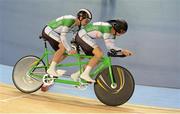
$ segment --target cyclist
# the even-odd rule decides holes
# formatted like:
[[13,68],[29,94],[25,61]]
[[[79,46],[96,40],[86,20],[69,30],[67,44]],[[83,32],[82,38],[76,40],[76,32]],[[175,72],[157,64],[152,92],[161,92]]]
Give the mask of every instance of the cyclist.
[[75,81],[80,77],[80,78],[92,83],[92,82],[96,82],[89,76],[90,71],[96,66],[98,62],[103,56],[103,52],[99,46],[96,43],[94,39],[96,39],[100,38],[104,39],[106,47],[109,49],[112,49],[120,51],[118,54],[123,54],[121,55],[129,56],[133,54],[132,52],[126,49],[123,49],[116,46],[115,43],[116,36],[119,36],[127,32],[128,26],[127,22],[124,20],[116,19],[118,20],[110,20],[106,22],[98,22],[90,23],[78,32],[75,38],[75,40],[77,43],[82,49],[86,55],[90,55],[93,56],[90,60],[83,73],[80,75],[80,71],[77,72],[71,75],[71,78]]
[[64,53],[67,49],[68,54],[75,54],[76,52],[68,43],[66,37],[67,33],[73,32],[74,34],[81,29],[81,26],[84,26],[90,22],[92,18],[92,16],[91,12],[87,9],[80,9],[77,14],[77,17],[70,15],[68,15],[62,16],[56,19],[49,22],[45,27],[42,32],[42,36],[49,42],[52,48],[56,51],[53,57],[52,61],[48,70],[47,69],[47,73],[51,76],[49,77],[56,77],[62,74],[63,74],[64,71],[59,69],[60,70],[56,70],[56,65],[66,57],[64,54]]

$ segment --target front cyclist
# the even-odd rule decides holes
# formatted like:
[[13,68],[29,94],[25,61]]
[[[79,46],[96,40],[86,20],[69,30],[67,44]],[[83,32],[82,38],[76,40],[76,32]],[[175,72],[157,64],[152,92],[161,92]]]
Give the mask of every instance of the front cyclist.
[[105,22],[99,22],[89,23],[85,28],[80,30],[76,36],[75,40],[85,53],[86,55],[90,55],[93,56],[90,60],[83,73],[80,75],[80,71],[77,72],[71,75],[71,77],[75,82],[79,77],[89,82],[95,82],[95,80],[91,79],[91,77],[89,75],[91,70],[96,66],[99,61],[103,56],[103,52],[99,46],[95,41],[94,39],[96,39],[100,38],[104,39],[106,45],[108,49],[114,49],[120,51],[118,50],[122,51],[119,53],[122,54],[126,56],[129,56],[133,54],[131,51],[124,49],[118,48],[120,47],[115,46],[115,40],[116,36],[119,36],[125,33],[126,33],[127,29],[128,29],[128,25],[126,21],[117,19],[118,20],[112,20]]

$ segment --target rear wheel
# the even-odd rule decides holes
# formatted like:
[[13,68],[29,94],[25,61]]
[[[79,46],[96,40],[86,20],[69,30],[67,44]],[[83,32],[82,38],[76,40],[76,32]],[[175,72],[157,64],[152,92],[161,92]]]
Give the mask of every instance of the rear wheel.
[[[40,89],[43,83],[42,80],[42,78],[38,78],[32,77],[30,73],[29,72],[29,71],[34,65],[39,67],[40,66],[45,66],[44,62],[42,61],[38,62],[40,63],[35,63],[40,60],[38,57],[31,55],[28,56],[22,57],[15,65],[13,69],[12,77],[13,81],[14,84],[16,88],[25,93],[31,93],[36,91]],[[46,68],[37,68],[33,69],[33,74],[43,75],[46,74]]]
[[95,82],[94,87],[95,93],[98,99],[103,103],[110,106],[116,106],[121,105],[127,102],[131,97],[134,91],[135,85],[133,77],[130,72],[126,69],[120,66],[114,65],[112,67],[112,72],[115,83],[116,84],[112,85],[111,82],[109,74],[109,68],[104,69],[101,73],[97,75],[96,80],[96,84]]

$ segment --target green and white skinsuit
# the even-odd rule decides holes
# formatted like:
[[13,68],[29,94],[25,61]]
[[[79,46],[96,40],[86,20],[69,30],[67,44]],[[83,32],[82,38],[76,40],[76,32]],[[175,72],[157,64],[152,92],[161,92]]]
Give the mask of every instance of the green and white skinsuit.
[[111,33],[112,25],[107,22],[93,22],[95,23],[90,23],[78,32],[78,36],[87,44],[91,47],[94,48],[96,48],[98,46],[95,41],[94,39],[104,39],[105,44],[108,49],[122,50],[122,49],[116,46],[115,43],[115,36],[112,34]]
[[79,31],[79,26],[75,26],[75,23],[76,17],[75,17],[71,15],[64,15],[66,16],[62,16],[54,20],[50,21],[47,25],[47,26],[44,31],[45,31],[45,33],[53,39],[60,43],[62,43],[66,50],[69,51],[72,49],[70,45],[69,45],[66,37],[67,33],[73,32],[73,34],[77,33],[78,29]]

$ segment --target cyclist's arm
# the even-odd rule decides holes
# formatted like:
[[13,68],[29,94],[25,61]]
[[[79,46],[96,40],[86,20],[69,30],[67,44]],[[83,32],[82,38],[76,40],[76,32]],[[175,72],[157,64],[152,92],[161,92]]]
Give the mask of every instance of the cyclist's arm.
[[69,30],[69,28],[67,27],[63,27],[60,37],[62,43],[65,48],[68,52],[71,50],[71,47],[68,43],[66,36]]
[[113,39],[113,36],[107,33],[106,32],[103,36],[104,38],[105,44],[108,49],[121,50],[123,49],[115,45],[115,39]]
[[111,36],[113,35],[107,34],[103,37],[106,38],[104,40],[107,48],[109,49],[113,49],[117,51],[121,51],[116,54],[121,55],[129,56],[133,55],[133,52],[129,51],[130,50],[120,48],[115,45],[115,39]]

